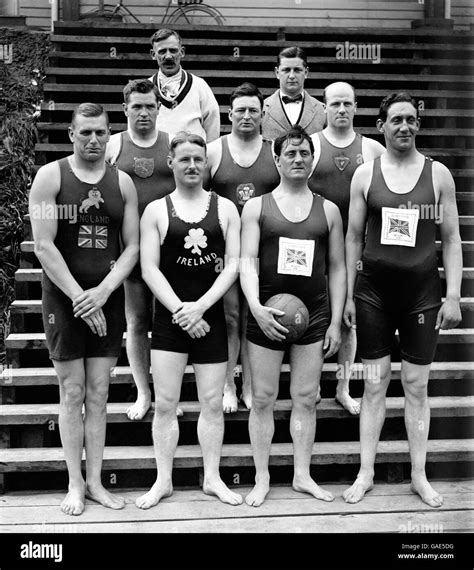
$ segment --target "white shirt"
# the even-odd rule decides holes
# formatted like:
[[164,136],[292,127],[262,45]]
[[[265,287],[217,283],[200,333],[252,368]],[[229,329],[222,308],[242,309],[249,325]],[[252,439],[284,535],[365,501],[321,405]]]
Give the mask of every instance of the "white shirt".
[[[300,115],[303,101],[296,101],[298,102],[284,103],[282,102],[283,107],[288,118],[291,124],[294,125],[296,124]],[[280,99],[282,98],[282,94],[280,91]]]
[[174,75],[169,77],[164,75],[159,69],[158,74],[158,79],[161,91],[164,96],[171,101],[175,99],[179,93],[180,89],[182,74],[182,68]]

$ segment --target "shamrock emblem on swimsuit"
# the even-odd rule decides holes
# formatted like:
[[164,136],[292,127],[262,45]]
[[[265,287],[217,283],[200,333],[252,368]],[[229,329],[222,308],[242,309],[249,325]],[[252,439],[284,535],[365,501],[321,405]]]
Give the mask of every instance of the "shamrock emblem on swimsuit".
[[207,237],[204,233],[204,230],[201,228],[194,229],[190,229],[188,233],[189,235],[185,237],[185,243],[184,247],[187,249],[191,249],[191,252],[201,255],[201,248],[207,248]]

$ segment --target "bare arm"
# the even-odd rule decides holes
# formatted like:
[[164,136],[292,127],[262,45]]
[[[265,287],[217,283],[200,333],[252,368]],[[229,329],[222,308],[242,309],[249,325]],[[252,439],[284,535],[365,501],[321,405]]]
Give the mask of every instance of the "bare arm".
[[139,221],[136,189],[130,177],[125,173],[119,170],[119,183],[124,203],[124,211],[121,229],[122,242],[124,247],[120,256],[112,266],[111,270],[98,286],[84,292],[73,300],[74,316],[87,317],[105,304],[112,292],[120,286],[132,270],[138,259],[139,243]]
[[386,151],[385,147],[377,141],[373,139],[366,137],[362,137],[362,153],[364,162],[367,162],[373,160],[382,154]]
[[324,206],[329,229],[328,246],[328,283],[331,312],[331,322],[326,334],[323,349],[328,351],[325,356],[327,358],[336,353],[340,346],[341,342],[341,327],[342,317],[346,296],[346,271],[344,259],[344,241],[341,216],[339,210],[335,204],[326,200]]
[[285,340],[284,333],[290,332],[274,319],[273,315],[284,316],[284,312],[268,307],[261,305],[259,297],[258,257],[260,236],[259,220],[260,216],[262,200],[258,197],[250,200],[245,205],[242,214],[241,249],[241,265],[240,280],[243,291],[249,304],[249,308],[265,335],[272,340]]
[[240,246],[240,218],[236,207],[230,200],[220,197],[218,199],[220,217],[225,231],[225,256],[224,260],[218,260],[219,262],[223,261],[224,267],[215,281],[208,291],[196,301],[191,303],[184,303],[180,310],[176,314],[176,321],[184,330],[188,330],[202,318],[204,313],[211,307],[227,292],[238,277]]
[[321,149],[321,145],[318,133],[315,133],[311,135],[311,137],[314,148],[314,153],[311,174],[312,175],[319,161],[320,157]]
[[53,162],[39,169],[32,185],[29,198],[29,211],[34,241],[34,251],[44,270],[53,283],[58,287],[72,300],[84,291],[72,275],[63,257],[54,243],[57,235],[57,218],[51,220],[51,216],[45,216],[41,213],[48,211],[56,210],[56,197],[60,189],[60,173],[58,163]]
[[214,141],[220,136],[220,112],[218,103],[212,91],[208,85],[205,82],[201,94],[201,107],[203,122],[203,127],[206,133],[207,143]]
[[372,170],[372,162],[361,165],[356,171],[353,176],[351,184],[351,194],[349,212],[349,220],[345,243],[347,286],[346,305],[344,311],[344,321],[347,326],[355,326],[354,288],[357,272],[357,265],[361,259],[364,242],[367,210],[366,197],[366,191],[370,183]]
[[182,304],[180,299],[173,290],[168,281],[159,268],[160,265],[161,239],[160,227],[163,234],[167,231],[167,217],[165,200],[161,199],[150,204],[146,207],[141,219],[140,226],[140,259],[142,272],[142,276],[155,297],[160,302],[173,314]]
[[212,180],[219,166],[221,160],[222,150],[222,144],[219,138],[208,145],[207,150],[207,154],[208,162],[207,167],[211,180],[211,188],[212,186]]
[[109,141],[106,147],[105,160],[112,163],[115,163],[121,148],[121,133],[118,133],[111,136]]
[[438,314],[436,328],[447,329],[455,327],[461,320],[461,313],[459,305],[462,275],[462,246],[459,231],[459,221],[455,195],[455,185],[451,174],[447,168],[436,161],[433,165],[433,176],[435,187],[439,194],[440,229],[442,244],[443,265],[445,270],[446,282],[446,298]]

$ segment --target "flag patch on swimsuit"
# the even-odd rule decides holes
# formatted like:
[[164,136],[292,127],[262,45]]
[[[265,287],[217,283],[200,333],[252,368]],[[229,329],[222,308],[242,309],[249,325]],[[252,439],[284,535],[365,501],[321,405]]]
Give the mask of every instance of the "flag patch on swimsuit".
[[308,240],[294,239],[280,236],[279,241],[278,264],[277,273],[284,274],[310,277],[312,274],[312,269],[315,246],[315,240]]
[[78,234],[78,246],[82,248],[95,249],[106,249],[107,247],[108,230],[107,226],[91,225],[81,225]]
[[382,207],[382,219],[381,238],[380,243],[384,245],[395,245],[411,247],[415,247],[416,243],[416,239],[417,227],[420,213],[418,209],[407,209]]

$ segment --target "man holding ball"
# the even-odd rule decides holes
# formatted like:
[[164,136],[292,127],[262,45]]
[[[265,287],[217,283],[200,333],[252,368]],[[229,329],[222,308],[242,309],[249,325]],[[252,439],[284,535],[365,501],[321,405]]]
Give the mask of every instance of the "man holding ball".
[[[311,172],[314,149],[310,136],[298,125],[274,141],[275,160],[281,176],[281,182],[274,191],[246,202],[242,216],[241,251],[241,284],[249,305],[247,334],[252,382],[253,402],[249,420],[249,430],[256,470],[256,485],[245,500],[249,506],[260,506],[269,492],[269,455],[274,430],[273,407],[277,397],[281,366],[285,350],[289,349],[291,374],[290,391],[292,402],[290,429],[294,447],[294,469],[293,488],[297,491],[310,493],[316,498],[327,501],[334,500],[332,494],[320,488],[310,476],[310,465],[316,426],[316,403],[323,361],[337,352],[341,339],[341,323],[346,287],[343,247],[342,221],[336,205],[310,192],[307,182]],[[274,318],[285,313],[265,304],[273,295],[288,293],[301,299],[309,311],[309,326],[300,338],[292,343],[285,336],[289,331]],[[325,272],[326,258],[328,262],[329,300],[326,288]]]

